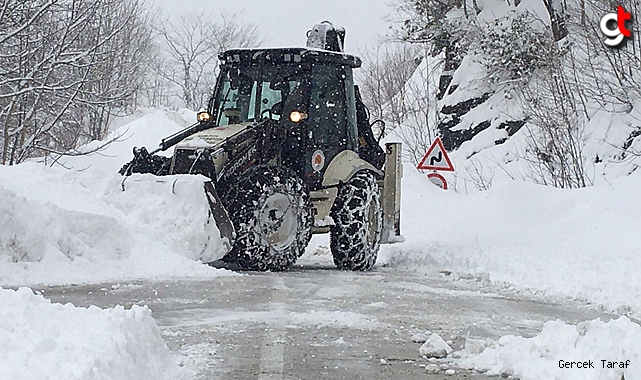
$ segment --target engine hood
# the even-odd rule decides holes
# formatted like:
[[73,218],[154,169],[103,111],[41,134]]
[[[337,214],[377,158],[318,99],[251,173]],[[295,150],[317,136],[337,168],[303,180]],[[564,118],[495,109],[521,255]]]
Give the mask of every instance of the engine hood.
[[185,139],[176,145],[176,149],[181,149],[192,150],[204,148],[219,148],[226,140],[235,136],[241,133],[250,127],[253,123],[243,123],[239,124],[235,124],[216,127],[199,132]]

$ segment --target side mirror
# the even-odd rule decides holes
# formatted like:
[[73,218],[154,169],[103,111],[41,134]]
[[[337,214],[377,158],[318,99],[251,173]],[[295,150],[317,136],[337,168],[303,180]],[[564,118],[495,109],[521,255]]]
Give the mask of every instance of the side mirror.
[[374,128],[372,127],[378,126],[379,131],[379,135],[377,139],[376,138],[377,143],[380,143],[381,139],[385,136],[386,128],[386,124],[383,120],[379,119],[377,119],[370,124],[370,129],[372,129],[372,133]]

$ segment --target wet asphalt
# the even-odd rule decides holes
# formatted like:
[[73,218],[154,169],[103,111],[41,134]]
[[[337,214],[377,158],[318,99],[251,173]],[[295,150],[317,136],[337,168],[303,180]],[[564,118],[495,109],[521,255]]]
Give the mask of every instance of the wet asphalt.
[[[497,339],[508,334],[531,336],[539,332],[544,322],[559,319],[569,323],[609,317],[580,302],[497,288],[477,279],[454,279],[449,274],[424,272],[402,267],[376,267],[371,273],[337,271],[326,257],[312,257],[302,260],[289,271],[277,273],[248,273],[205,280],[191,279],[155,282],[128,282],[93,285],[54,286],[34,289],[53,301],[83,306],[95,305],[102,307],[148,305],[170,349],[177,354],[179,364],[186,367],[196,379],[470,379],[478,380],[496,378],[457,367],[453,361],[456,353],[444,359],[426,359],[419,354],[420,343],[412,342],[413,333],[436,332],[457,351],[463,349],[467,338]],[[428,364],[438,364],[442,369],[437,375],[425,372]],[[454,374],[445,374],[446,369],[454,370]]]

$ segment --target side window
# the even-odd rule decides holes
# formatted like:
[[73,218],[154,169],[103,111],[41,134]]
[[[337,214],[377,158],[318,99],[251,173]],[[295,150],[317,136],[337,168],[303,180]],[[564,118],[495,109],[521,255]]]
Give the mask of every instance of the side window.
[[[281,92],[276,89],[272,89],[273,85],[269,82],[263,82],[262,86],[261,97],[261,114],[266,110],[270,110],[275,104],[281,102],[282,100]],[[273,115],[274,119],[279,119],[280,115]]]
[[340,68],[329,66],[315,65],[312,70],[312,89],[310,99],[310,119],[315,121],[309,125],[312,139],[318,146],[342,146],[347,145],[347,114],[345,106],[346,101],[345,84],[345,74]]

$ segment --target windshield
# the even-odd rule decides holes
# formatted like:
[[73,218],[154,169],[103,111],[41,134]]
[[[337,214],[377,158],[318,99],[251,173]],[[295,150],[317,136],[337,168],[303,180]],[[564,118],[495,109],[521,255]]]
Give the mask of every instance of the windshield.
[[214,99],[213,112],[216,116],[217,125],[221,126],[246,122],[251,122],[266,118],[278,120],[285,112],[296,109],[303,111],[305,91],[304,72],[300,65],[281,65],[277,66],[268,66],[259,67],[230,68],[222,72],[221,83],[217,86],[218,92]]

